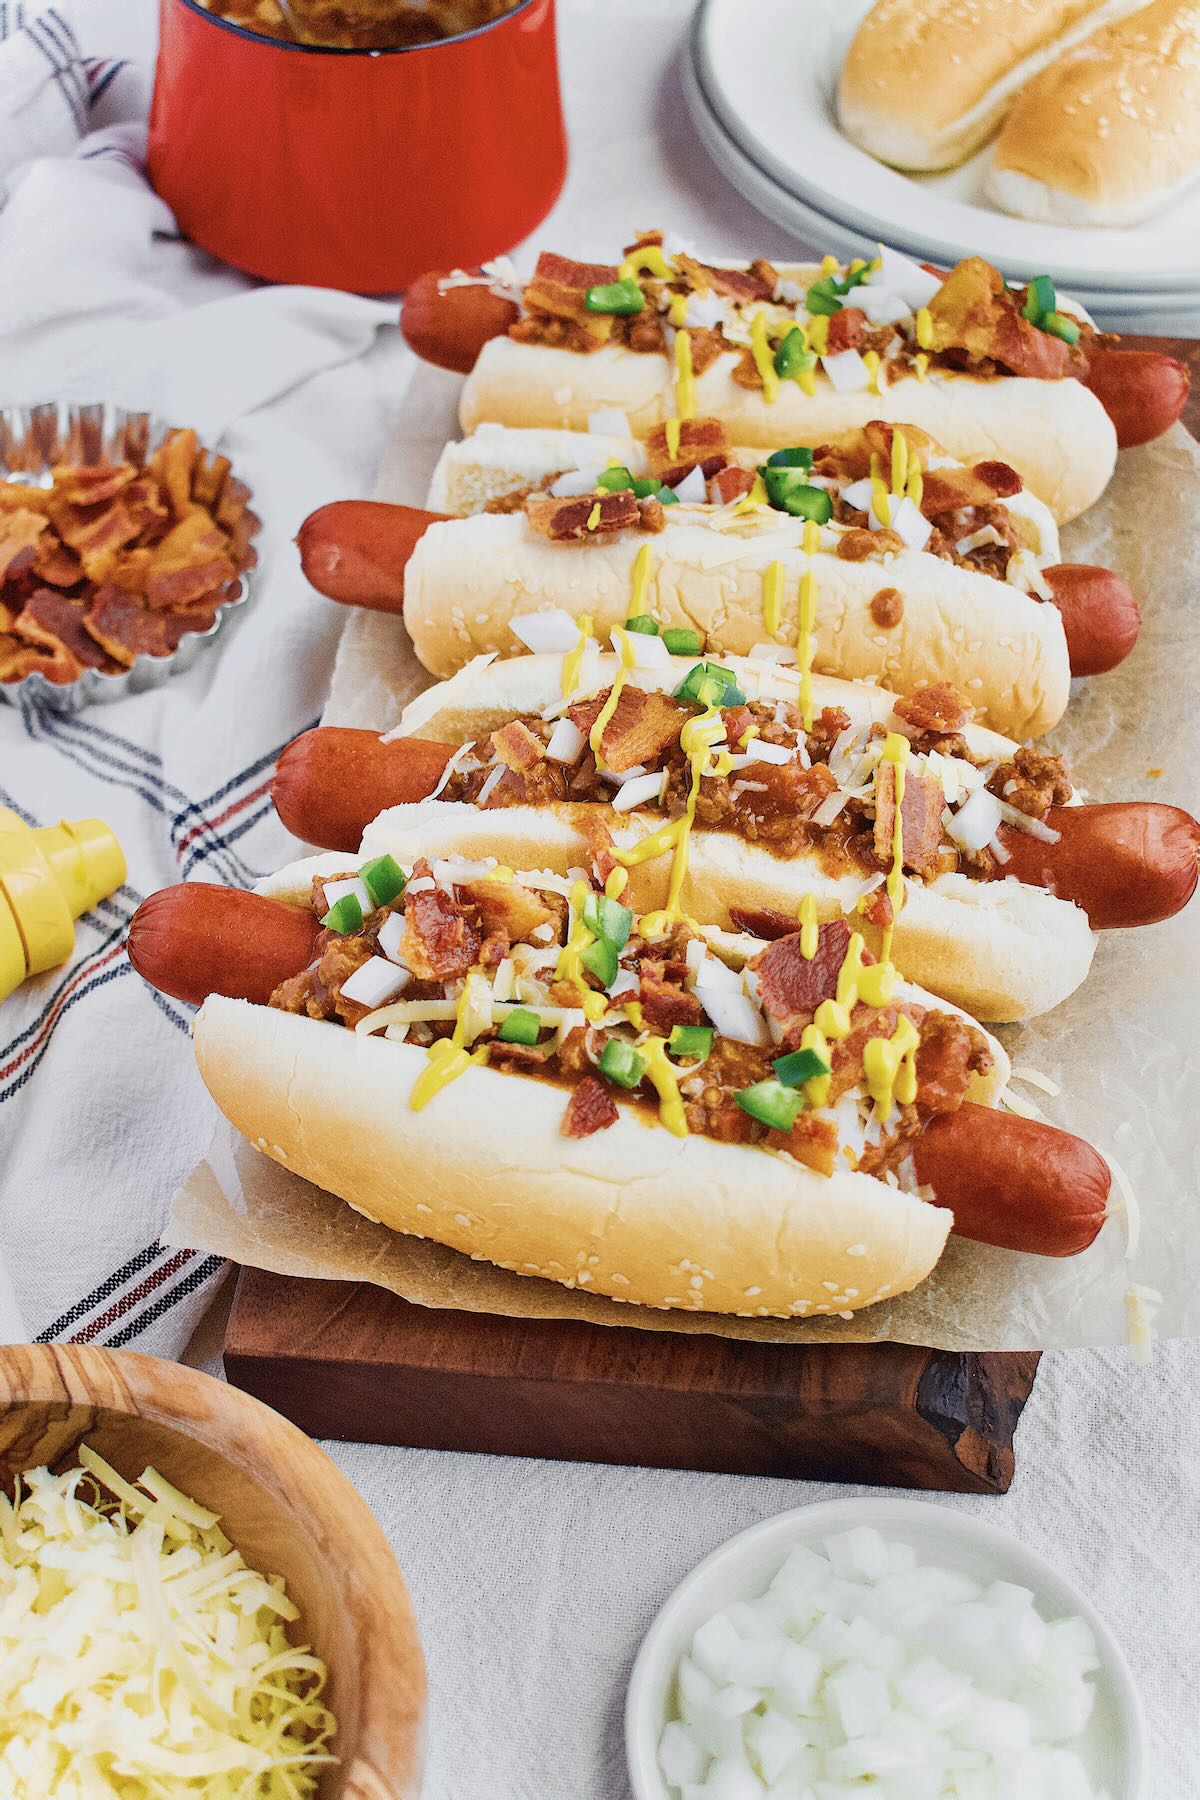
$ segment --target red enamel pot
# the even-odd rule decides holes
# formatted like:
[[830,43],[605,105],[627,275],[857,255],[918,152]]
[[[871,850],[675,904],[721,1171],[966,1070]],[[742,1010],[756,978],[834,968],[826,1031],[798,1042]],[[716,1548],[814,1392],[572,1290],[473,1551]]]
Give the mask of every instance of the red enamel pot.
[[565,176],[566,150],[557,72],[554,0],[523,0],[499,20],[456,38],[394,50],[333,50],[260,37],[207,12],[196,0],[160,0],[160,43],[149,131],[149,175],[186,236],[213,255],[258,277],[372,293],[393,293],[428,268],[470,266],[507,250],[533,230],[552,206]]

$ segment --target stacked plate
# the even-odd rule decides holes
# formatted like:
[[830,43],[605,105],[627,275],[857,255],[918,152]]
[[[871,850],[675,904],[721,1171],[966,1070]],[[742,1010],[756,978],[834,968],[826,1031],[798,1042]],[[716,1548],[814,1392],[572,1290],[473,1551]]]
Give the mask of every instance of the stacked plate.
[[837,125],[835,101],[838,76],[849,42],[873,0],[707,0],[701,0],[692,29],[684,77],[689,109],[704,144],[725,174],[753,204],[823,253],[858,254],[881,240],[926,260],[949,264],[968,254],[982,254],[1014,279],[1047,273],[1109,329],[1185,335],[1200,333],[1200,187],[1144,226],[1126,229],[1078,229],[1028,222],[1000,212],[983,197],[983,176],[991,150],[986,148],[957,170],[932,176],[909,176],[878,162],[846,139]]

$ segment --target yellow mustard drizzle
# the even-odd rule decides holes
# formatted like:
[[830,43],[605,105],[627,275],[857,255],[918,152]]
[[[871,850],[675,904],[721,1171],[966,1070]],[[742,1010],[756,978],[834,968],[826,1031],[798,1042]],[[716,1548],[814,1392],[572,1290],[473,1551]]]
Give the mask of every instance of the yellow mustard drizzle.
[[665,1041],[660,1037],[652,1035],[637,1048],[646,1061],[646,1074],[658,1093],[660,1118],[665,1128],[678,1138],[688,1136],[684,1105],[679,1090],[675,1073],[667,1058]]
[[624,258],[619,267],[619,280],[632,279],[643,273],[649,274],[659,279],[669,279],[676,273],[660,245],[647,244],[638,247]]
[[751,740],[760,734],[760,730],[757,724],[751,723],[737,740],[739,748],[743,751],[747,749]]
[[457,1007],[455,1028],[450,1038],[436,1040],[429,1048],[426,1065],[415,1081],[410,1096],[410,1110],[421,1110],[441,1091],[464,1073],[469,1066],[487,1061],[488,1049],[486,1044],[469,1054],[462,1044],[466,1029],[466,1013],[469,1000],[471,978],[477,971],[471,970],[465,979]]
[[919,510],[923,499],[923,473],[918,459],[914,456],[911,460],[909,465],[906,489],[908,496]]
[[884,964],[890,964],[894,922],[904,904],[905,886],[903,871],[903,828],[902,809],[910,747],[907,738],[897,733],[888,733],[885,739],[881,760],[892,764],[895,774],[895,815],[893,827],[892,864],[885,883],[885,888],[892,907],[893,922],[884,929],[881,950],[881,959]]
[[916,341],[921,351],[928,351],[932,341],[932,318],[928,307],[922,307],[916,312],[915,323]]
[[863,354],[863,361],[869,374],[870,391],[877,395],[880,393],[879,378],[881,363],[880,353],[872,349],[868,349]]
[[628,884],[629,876],[627,869],[619,866],[610,871],[604,885],[605,893],[608,898],[619,901]]
[[577,989],[581,996],[580,1003],[585,1016],[591,1023],[604,1016],[609,1006],[607,995],[591,989],[587,984],[580,958],[582,953],[594,940],[594,935],[583,922],[583,908],[590,891],[587,883],[583,880],[572,883],[570,899],[575,916],[575,923],[567,941],[561,950],[555,968],[555,980],[568,983]]
[[[689,864],[689,844],[702,778],[708,772],[720,777],[729,773],[732,759],[727,749],[712,752],[726,731],[724,721],[718,708],[709,708],[705,713],[688,719],[680,733],[680,742],[691,766],[691,781],[684,814],[640,840],[627,851],[613,850],[614,857],[627,868],[672,852],[673,858],[666,908],[643,916],[641,923],[642,932],[655,935],[687,917],[681,910],[680,899]],[[693,920],[686,921],[698,929]]]
[[734,515],[738,516],[762,509],[768,504],[765,484],[761,475],[756,472],[751,490],[734,506]]
[[[816,574],[810,567],[801,578],[799,590],[797,654],[800,674],[800,705],[803,727],[806,732],[812,730],[813,718],[812,675],[815,650],[816,603]],[[811,558],[819,549],[820,529],[814,520],[805,521],[802,539],[802,550]]]
[[806,327],[808,344],[808,348],[819,356],[826,354],[830,321],[828,315],[817,315],[809,319]]
[[640,549],[634,561],[631,579],[631,603],[630,616],[636,616],[645,612],[650,580],[653,572],[653,558],[650,544],[645,544]]
[[[829,1043],[825,1035],[815,1023],[810,1023],[802,1032],[800,1048],[814,1051],[826,1064],[831,1066]],[[816,1110],[827,1104],[832,1078],[832,1069],[830,1074],[813,1077],[803,1085],[808,1106]]]
[[682,420],[676,417],[667,420],[664,427],[665,441],[668,454],[672,461],[678,460],[680,449]]
[[800,923],[800,947],[802,956],[807,960],[811,960],[815,957],[819,944],[819,923],[815,897],[807,893],[801,900],[798,916]]
[[820,273],[822,277],[829,275],[837,271],[840,266],[836,258],[831,254],[826,254],[823,258],[820,267]]
[[781,627],[784,578],[783,565],[779,560],[772,560],[763,576],[762,616],[764,628],[770,638],[774,638]]
[[686,323],[688,308],[688,296],[682,292],[672,295],[669,303],[668,312],[669,321],[674,328],[682,328]]
[[750,332],[752,355],[762,383],[764,400],[769,404],[778,399],[780,385],[769,340],[767,314],[761,309],[755,313],[751,323]]
[[898,495],[903,495],[906,491],[909,463],[909,446],[903,431],[896,427],[893,431],[891,454],[891,491]]
[[678,415],[681,420],[692,420],[696,414],[696,389],[693,365],[690,334],[685,328],[676,332],[675,342],[676,402]]
[[634,649],[630,633],[621,627],[617,627],[615,631],[620,649],[619,666],[608,697],[599,711],[589,734],[589,742],[598,770],[606,767],[601,748],[604,731],[616,712],[620,697],[629,675],[636,665]]
[[592,614],[582,614],[578,620],[580,633],[576,647],[564,656],[561,679],[562,697],[566,698],[576,690],[580,679],[583,657],[588,643],[592,637],[594,620]]
[[815,1014],[815,1023],[827,1039],[838,1041],[848,1036],[851,1030],[851,1013],[860,999],[872,1007],[879,1007],[890,1003],[894,990],[895,972],[889,960],[885,959],[869,966],[863,963],[864,940],[860,933],[853,932],[837,978],[836,997],[822,1002]]
[[503,865],[498,865],[487,873],[480,879],[501,883],[512,883],[515,879],[515,871],[510,867]]
[[880,1118],[885,1118],[891,1112],[894,1101],[909,1105],[915,1100],[917,1087],[915,1056],[919,1041],[919,1036],[911,1020],[902,1014],[892,1038],[871,1038],[864,1047],[864,1071],[867,1088]]
[[597,500],[593,505],[586,521],[586,529],[590,532],[594,532],[599,524],[602,516],[602,504]]
[[890,526],[890,511],[888,487],[883,477],[879,455],[872,451],[870,467],[870,478],[872,486],[872,507],[881,525],[885,527]]

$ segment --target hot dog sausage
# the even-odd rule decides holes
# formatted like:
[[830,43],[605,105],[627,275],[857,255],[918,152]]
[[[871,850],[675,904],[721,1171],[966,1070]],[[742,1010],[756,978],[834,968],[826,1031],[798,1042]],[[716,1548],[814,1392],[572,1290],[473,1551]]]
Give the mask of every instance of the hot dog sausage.
[[419,538],[429,526],[447,515],[386,503],[363,501],[344,501],[327,504],[304,520],[296,539],[304,572],[311,585],[327,597],[341,603],[398,613],[403,608],[405,567]]
[[[1067,1133],[986,1107],[966,1103],[957,1113],[935,1117],[912,1143],[916,1177],[935,1191],[937,1203],[953,1210],[957,1234],[1038,1254],[1067,1255],[1087,1247],[1103,1224],[1109,1180],[1107,1166],[1089,1145]],[[151,896],[136,912],[129,933],[129,955],[137,971],[160,990],[196,1005],[213,993],[265,1003],[276,986],[311,962],[319,923],[307,910],[244,892],[189,882]]]
[[[999,834],[1010,860],[995,867],[996,879],[1012,876],[1030,885],[1044,887],[1084,908],[1094,929],[1131,927],[1166,920],[1187,905],[1197,885],[1200,824],[1179,807],[1139,801],[1051,809],[1044,822],[1061,835],[1056,843],[1047,843],[1016,827],[1002,826]],[[388,806],[419,800],[432,793],[455,747],[417,738],[401,738],[385,744],[374,732],[326,727],[307,732],[288,746],[279,760],[272,794],[282,821],[297,838],[332,850],[356,850],[367,824]],[[761,926],[745,925],[763,936],[780,935]],[[784,919],[783,930],[794,930],[794,920]]]
[[914,1168],[919,1181],[933,1189],[938,1203],[954,1212],[955,1234],[1000,1247],[1051,1256],[1073,1256],[1091,1245],[1104,1222],[1111,1179],[1107,1164],[1090,1143],[1046,1124],[966,1102],[957,1112],[935,1116],[913,1143]]
[[131,920],[126,947],[133,968],[159,990],[191,1004],[200,1004],[212,992],[265,1005],[280,982],[307,966],[312,958],[320,925],[312,911],[254,894],[204,883],[186,883],[154,893],[141,904]]
[[388,806],[421,800],[434,791],[455,746],[412,737],[387,744],[371,731],[326,727],[308,731],[287,746],[277,764],[271,795],[282,822],[295,836],[326,849],[355,851],[366,826]]
[[1137,639],[1141,623],[1140,610],[1127,584],[1117,574],[1094,565],[1053,565],[1042,572],[1053,593],[1053,602],[1063,617],[1072,676],[1096,675],[1113,669],[1130,653]]
[[1085,383],[1100,400],[1115,425],[1119,447],[1126,448],[1145,443],[1161,435],[1180,418],[1188,398],[1190,379],[1187,366],[1162,352],[1123,349],[1094,344],[1089,351]]
[[504,334],[520,315],[516,303],[498,294],[483,282],[443,287],[439,285],[448,278],[442,273],[431,272],[418,277],[410,286],[404,298],[400,322],[403,335],[414,352],[424,360],[461,374],[469,373],[486,341]]
[[1047,889],[1084,907],[1094,929],[1142,926],[1170,918],[1185,906],[1195,890],[1200,862],[1200,824],[1186,812],[1174,806],[1147,802],[1119,802],[1086,806],[1051,808],[1044,823],[1061,834],[1057,843],[1048,844],[1024,831],[1003,825],[999,836],[1011,859],[995,872]]

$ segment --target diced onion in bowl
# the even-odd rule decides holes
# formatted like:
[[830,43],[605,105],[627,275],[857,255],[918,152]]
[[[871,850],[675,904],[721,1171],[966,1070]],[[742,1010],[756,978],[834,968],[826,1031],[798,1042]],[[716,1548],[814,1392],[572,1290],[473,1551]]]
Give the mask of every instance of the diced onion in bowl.
[[381,956],[372,956],[358,968],[343,982],[341,991],[344,998],[372,1009],[382,1006],[399,994],[412,980],[412,973]]
[[562,608],[554,608],[545,611],[517,616],[510,621],[510,630],[533,653],[567,654],[576,648],[580,634],[579,623]]
[[871,384],[870,371],[861,354],[852,349],[821,357],[820,361],[836,392],[840,394],[862,392],[868,390]]
[[588,432],[599,435],[609,435],[630,438],[633,434],[627,414],[619,408],[609,407],[593,411],[588,418]]
[[558,477],[548,490],[551,496],[557,498],[581,497],[595,491],[598,479],[602,471],[599,467],[591,466],[566,472]]
[[546,746],[546,756],[550,759],[570,766],[578,761],[583,752],[586,740],[582,731],[568,718],[564,716],[557,721]]
[[624,782],[613,799],[612,804],[615,811],[626,812],[655,801],[660,797],[665,773],[659,772],[640,775]]
[[995,835],[1002,820],[1001,802],[985,788],[978,788],[946,822],[947,833],[963,852],[974,854],[983,849]]
[[687,504],[704,504],[707,499],[707,487],[702,469],[697,464],[672,490],[680,502]]

